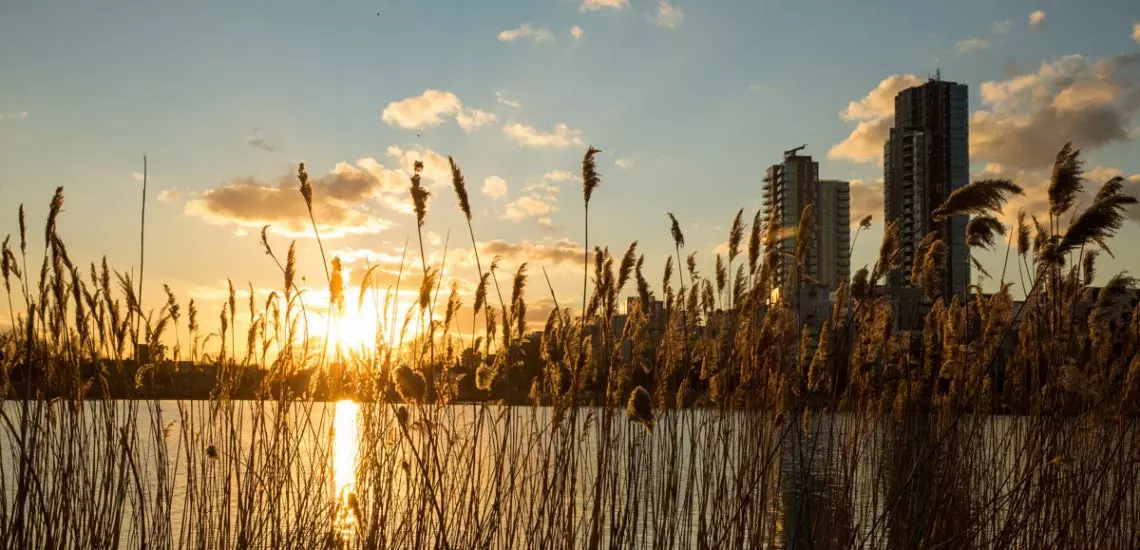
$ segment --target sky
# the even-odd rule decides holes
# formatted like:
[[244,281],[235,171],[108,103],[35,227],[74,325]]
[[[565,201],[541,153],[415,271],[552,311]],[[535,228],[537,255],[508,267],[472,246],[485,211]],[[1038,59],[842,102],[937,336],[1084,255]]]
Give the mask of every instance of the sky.
[[[618,256],[635,239],[655,288],[672,245],[666,212],[675,213],[704,274],[710,273],[734,215],[743,207],[747,221],[761,205],[761,174],[786,150],[806,143],[824,178],[852,181],[852,222],[872,213],[875,225],[858,238],[852,268],[873,262],[882,233],[881,152],[896,92],[941,70],[942,78],[970,85],[972,176],[1009,177],[1027,189],[1004,213],[1010,221],[1018,208],[1041,212],[1051,157],[1069,139],[1084,151],[1092,187],[1119,173],[1140,194],[1140,4],[1132,0],[1015,0],[808,2],[786,0],[520,0],[497,2],[382,0],[335,2],[110,0],[106,2],[10,0],[0,18],[0,235],[17,232],[16,207],[25,203],[34,227],[42,222],[55,186],[65,187],[66,206],[58,227],[72,258],[84,263],[106,256],[115,270],[137,270],[143,157],[147,155],[146,307],[161,304],[161,282],[205,311],[221,309],[228,277],[261,293],[280,286],[280,273],[258,244],[260,227],[270,224],[270,242],[281,252],[296,238],[300,268],[318,300],[326,276],[296,185],[296,166],[303,161],[315,182],[315,215],[329,256],[341,255],[355,284],[369,263],[380,265],[381,288],[393,282],[405,241],[411,266],[420,266],[406,176],[415,160],[424,160],[431,200],[423,234],[429,259],[438,266],[447,251],[445,285],[456,280],[468,305],[475,277],[470,240],[445,168],[448,154],[462,167],[471,196],[474,231],[485,264],[498,253],[508,274],[522,261],[529,261],[531,314],[543,318],[553,301],[539,267],[545,269],[562,304],[579,303],[583,228],[580,162],[588,145],[597,146],[601,183],[590,204],[590,245],[609,246]],[[1127,244],[1140,235],[1136,210],[1098,270],[1101,280],[1122,269],[1140,274],[1140,259]],[[1001,271],[1004,250],[980,254],[989,272]]]

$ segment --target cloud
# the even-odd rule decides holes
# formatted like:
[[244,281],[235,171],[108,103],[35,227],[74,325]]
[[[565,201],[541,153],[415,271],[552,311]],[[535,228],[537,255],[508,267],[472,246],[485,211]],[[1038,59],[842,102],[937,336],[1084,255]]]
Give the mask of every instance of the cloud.
[[614,165],[620,168],[627,168],[631,167],[635,164],[635,160],[630,157],[623,157],[615,160]]
[[584,33],[582,28],[577,25],[573,25],[570,30],[571,36],[576,40],[580,40]]
[[468,132],[475,131],[485,125],[494,123],[498,121],[498,116],[492,113],[478,109],[465,109],[460,110],[456,117],[456,121],[462,129]]
[[140,182],[144,180],[145,176],[142,172],[132,172],[131,176],[135,181],[139,181]]
[[1129,141],[1133,118],[1140,109],[1140,52],[1098,59],[1072,55],[1043,64],[1037,72],[1015,76],[1001,81],[981,83],[980,91],[983,107],[971,114],[970,149],[971,157],[999,163],[1013,169],[1048,168],[1056,152],[1067,141],[1072,141],[1077,148],[1092,149],[1112,143]]
[[419,129],[441,125],[448,118],[454,117],[462,129],[469,132],[476,130],[485,125],[499,121],[497,115],[478,109],[464,106],[463,102],[453,93],[434,89],[426,89],[423,94],[406,98],[402,100],[390,102],[382,113],[381,118],[386,123],[408,129]]
[[908,88],[921,85],[924,81],[917,76],[912,74],[892,75],[883,80],[863,98],[849,103],[841,114],[842,119],[848,121],[869,120],[886,116],[893,116],[894,110],[894,98],[901,91]]
[[504,133],[519,144],[526,147],[566,147],[582,144],[581,132],[570,128],[562,123],[556,124],[551,132],[540,132],[533,127],[516,123],[510,123],[503,127]]
[[568,171],[562,170],[553,170],[543,174],[543,179],[550,181],[568,181],[576,179],[578,178],[576,176]]
[[1134,23],[1132,31],[1132,38],[1134,42],[1140,44],[1140,22],[1136,22],[1138,23]]
[[496,199],[501,198],[506,196],[508,188],[507,183],[504,179],[498,176],[489,176],[484,181],[482,188],[483,195]]
[[761,92],[765,89],[762,85],[758,84],[750,84],[747,89],[752,92],[757,93]]
[[445,117],[453,116],[459,112],[462,107],[462,103],[454,93],[432,89],[426,89],[422,95],[410,97],[403,100],[390,102],[382,113],[382,120],[387,123],[405,128],[415,129],[439,125],[443,122]]
[[[345,247],[331,250],[329,255],[341,258],[342,261],[347,264],[362,262],[373,265],[377,265],[398,266],[402,260],[401,255],[393,252],[383,252],[377,251],[367,248],[358,248],[347,246]],[[404,261],[408,260],[404,257]]]
[[480,243],[482,254],[489,256],[501,256],[507,259],[523,262],[546,263],[556,265],[567,264],[580,265],[585,258],[585,251],[581,245],[568,239],[562,239],[546,244],[535,243],[528,240],[521,243],[496,240]]
[[176,188],[170,188],[160,191],[157,198],[160,202],[167,203],[175,203],[181,201],[182,194],[180,190]]
[[557,201],[561,188],[559,185],[562,182],[578,180],[578,178],[569,172],[564,170],[553,170],[546,173],[537,181],[531,182],[525,185],[521,190],[525,193],[529,193],[536,198],[552,202]]
[[[1028,216],[1034,216],[1043,221],[1048,219],[1050,205],[1048,195],[1051,168],[1047,167],[1038,169],[1021,169],[1005,166],[999,163],[988,163],[982,173],[972,175],[972,179],[1007,178],[1021,185],[1024,191],[1023,195],[1013,196],[1007,203],[1001,213],[1000,218],[1007,226],[1014,227],[1018,210],[1024,210]],[[1131,196],[1140,196],[1140,173],[1127,176],[1117,167],[1095,166],[1085,172],[1084,184],[1077,202],[1077,212],[1089,204],[1101,186],[1112,177],[1121,176],[1125,177],[1123,194]],[[1132,207],[1125,210],[1125,215],[1134,222],[1140,223],[1140,209]]]
[[882,161],[883,146],[889,135],[889,130],[893,124],[893,116],[884,116],[872,120],[860,122],[852,133],[842,141],[828,150],[828,158],[840,160],[847,160],[858,163]]
[[871,184],[859,179],[854,179],[849,182],[850,196],[850,221],[852,226],[856,226],[866,215],[871,215],[873,219],[881,221],[884,215],[884,198],[883,179],[879,178],[875,183]]
[[530,193],[537,198],[540,195],[544,196],[547,200],[556,201],[561,189],[557,185],[549,183],[548,181],[531,182],[523,187],[523,192]]
[[605,9],[623,9],[628,7],[628,0],[581,0],[580,11],[584,12],[589,11],[595,11]]
[[539,220],[546,218],[548,226],[549,222],[549,214],[557,209],[556,205],[544,198],[531,196],[524,196],[507,203],[505,210],[505,218],[515,222],[519,222],[529,219],[534,219]]
[[893,124],[894,108],[894,98],[902,90],[923,84],[923,80],[912,74],[891,75],[883,80],[863,98],[850,102],[840,115],[844,121],[860,121],[850,135],[827,152],[830,159],[841,159],[859,163],[882,161],[883,145]]
[[532,27],[529,23],[525,23],[516,28],[502,31],[498,34],[498,40],[504,42],[514,42],[520,39],[529,39],[537,42],[550,41],[554,39],[554,35],[549,29]]
[[675,28],[681,24],[685,16],[683,10],[678,6],[671,4],[666,0],[660,0],[657,13],[653,20],[657,26],[664,28]]
[[1031,27],[1037,29],[1042,27],[1045,21],[1046,17],[1045,11],[1037,10],[1028,15],[1029,23]]
[[1012,21],[1008,20],[1002,20],[998,21],[993,21],[991,33],[994,35],[1003,35],[1008,34],[1012,27]]
[[[218,225],[236,225],[240,228],[258,228],[269,224],[275,232],[292,236],[313,236],[308,210],[297,188],[296,175],[287,174],[270,181],[242,178],[233,179],[202,193],[201,197],[186,204],[184,212]],[[357,160],[358,168],[339,162],[329,174],[309,178],[313,188],[313,213],[323,238],[337,238],[348,234],[375,233],[387,228],[391,223],[375,215],[369,204],[374,202],[389,203],[403,190],[404,175],[384,168],[372,158]]]
[[0,119],[7,119],[11,120],[18,119],[24,119],[28,118],[28,111],[23,111],[15,112],[4,114],[0,113]]
[[501,91],[496,91],[496,99],[498,103],[508,107],[515,108],[519,108],[522,106],[518,101],[512,100],[506,97],[505,93]]
[[956,42],[955,47],[959,53],[976,53],[988,50],[989,46],[988,40],[979,37],[976,37]]
[[[396,146],[389,146],[386,151],[387,156],[398,160],[400,167],[404,174],[411,174],[414,170],[414,165],[417,160],[423,163],[422,178],[436,185],[445,185],[450,184],[451,180],[450,164],[447,157],[430,149],[418,145],[414,149],[406,150]],[[406,178],[403,184],[407,184]]]

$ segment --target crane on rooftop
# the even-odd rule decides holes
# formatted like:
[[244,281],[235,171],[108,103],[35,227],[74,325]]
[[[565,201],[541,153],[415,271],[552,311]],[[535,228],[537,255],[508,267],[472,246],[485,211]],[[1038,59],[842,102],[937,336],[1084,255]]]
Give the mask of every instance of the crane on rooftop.
[[806,148],[808,146],[805,144],[798,147],[785,151],[784,154],[785,158],[793,156],[798,152]]

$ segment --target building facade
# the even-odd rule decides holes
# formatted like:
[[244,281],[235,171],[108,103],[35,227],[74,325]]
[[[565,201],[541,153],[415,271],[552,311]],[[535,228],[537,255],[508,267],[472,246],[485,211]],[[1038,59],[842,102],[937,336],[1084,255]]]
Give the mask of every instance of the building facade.
[[969,180],[968,89],[966,85],[945,81],[936,76],[924,84],[901,91],[895,97],[894,125],[884,146],[884,208],[886,221],[898,221],[902,267],[888,276],[888,286],[895,289],[909,285],[910,273],[917,247],[927,233],[936,232],[948,248],[947,264],[943,277],[944,291],[947,295],[965,293],[969,285],[970,269],[965,238],[967,216],[956,216],[942,222],[935,222],[931,214],[951,192],[966,185]]
[[849,183],[844,181],[820,179],[818,165],[810,155],[799,154],[804,146],[784,152],[783,162],[771,166],[767,169],[763,191],[764,207],[762,215],[765,220],[775,220],[782,229],[779,247],[786,253],[787,259],[774,275],[781,292],[795,291],[795,263],[792,259],[800,236],[796,234],[802,213],[808,205],[812,205],[814,222],[810,226],[812,246],[808,248],[803,263],[799,267],[806,280],[833,292],[840,282],[846,282],[850,274],[850,206]]

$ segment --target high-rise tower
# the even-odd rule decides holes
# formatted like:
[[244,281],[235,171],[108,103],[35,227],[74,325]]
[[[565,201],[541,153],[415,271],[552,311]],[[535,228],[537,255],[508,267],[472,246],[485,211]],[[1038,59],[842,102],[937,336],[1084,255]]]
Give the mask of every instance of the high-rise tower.
[[968,89],[966,85],[941,80],[938,76],[921,85],[903,90],[896,95],[894,124],[884,148],[884,197],[885,217],[886,221],[898,221],[902,266],[888,277],[888,285],[895,289],[908,285],[916,248],[928,232],[936,231],[949,249],[943,281],[945,294],[963,294],[968,288],[970,275],[965,238],[966,216],[956,216],[942,222],[935,222],[931,214],[951,192],[967,184],[969,177],[968,121]]

